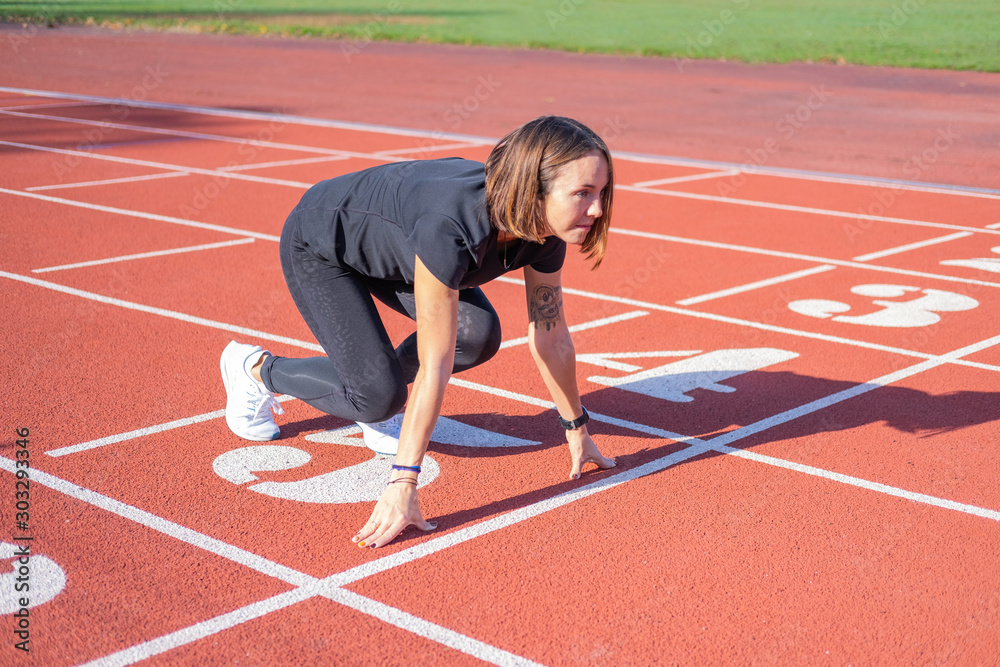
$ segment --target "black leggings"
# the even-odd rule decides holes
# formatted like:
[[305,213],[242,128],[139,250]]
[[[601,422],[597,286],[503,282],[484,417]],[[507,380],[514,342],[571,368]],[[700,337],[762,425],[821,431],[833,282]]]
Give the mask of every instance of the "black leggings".
[[[317,258],[299,241],[294,214],[281,235],[280,255],[283,272],[293,299],[313,334],[328,356],[301,359],[269,357],[260,369],[263,383],[270,391],[294,396],[326,413],[353,421],[370,422],[383,421],[401,410],[407,399],[407,385],[414,380],[418,369],[416,333],[411,334],[394,350],[373,300],[373,295],[392,309],[416,320],[413,287],[405,284],[372,281],[356,272]],[[459,290],[457,340],[454,373],[471,368],[491,359],[500,348],[501,332],[498,316],[479,287]]]

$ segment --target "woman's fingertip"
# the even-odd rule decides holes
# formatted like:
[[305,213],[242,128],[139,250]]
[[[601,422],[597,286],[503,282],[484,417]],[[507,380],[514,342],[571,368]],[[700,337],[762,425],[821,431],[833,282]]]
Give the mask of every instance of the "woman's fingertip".
[[358,544],[359,547],[364,548],[366,545],[367,547],[366,543],[367,542],[362,541],[358,542]]

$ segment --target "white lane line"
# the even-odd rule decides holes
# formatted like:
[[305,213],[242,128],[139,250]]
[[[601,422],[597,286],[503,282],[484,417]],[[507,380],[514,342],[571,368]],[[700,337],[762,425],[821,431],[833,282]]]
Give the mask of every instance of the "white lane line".
[[24,191],[33,192],[60,189],[67,189],[137,182],[189,176],[191,172],[169,172],[167,173],[128,177],[81,182],[27,187]]
[[23,144],[15,142],[0,140],[0,144],[25,149],[117,163],[160,169],[170,172],[182,172],[188,175],[195,174],[211,176],[222,179],[228,179],[285,186],[303,189],[311,187],[312,183],[308,183],[253,175],[215,169],[208,169],[130,158],[126,158],[89,151],[53,148],[32,144]]
[[[658,304],[625,297],[620,297],[564,287],[563,291],[564,295],[571,295],[611,302],[652,310],[740,326],[827,342],[887,352],[920,359],[936,359],[937,355],[899,348],[858,340],[777,326],[711,313]],[[1000,367],[956,358],[953,364],[1000,372]],[[524,285],[523,280],[501,276],[493,281],[520,285]]]
[[260,163],[252,163],[222,167],[217,170],[221,171],[230,172],[276,167],[293,166],[340,161],[351,159],[350,156],[322,156],[296,159],[282,160]]
[[539,663],[534,662],[395,608],[345,589],[330,587],[319,587],[324,597],[417,635],[479,659],[485,662],[503,667],[540,667]]
[[637,163],[690,167],[705,169],[731,169],[744,174],[829,183],[847,184],[898,191],[911,191],[989,199],[1000,199],[1000,189],[966,186],[938,183],[927,183],[897,179],[876,177],[865,177],[848,174],[812,171],[792,168],[772,167],[688,158],[615,151],[612,154],[615,160],[626,160]]
[[305,587],[300,587],[181,629],[163,636],[134,645],[128,648],[82,664],[80,667],[124,667],[194,642],[274,612],[279,611],[317,595]]
[[255,238],[245,238],[228,241],[206,244],[174,249],[148,252],[128,255],[105,259],[88,261],[37,269],[33,269],[32,273],[41,273],[114,263],[177,254],[181,254],[245,244],[254,242]]
[[194,221],[175,217],[124,209],[34,193],[8,189],[0,187],[0,194],[6,194],[96,211],[185,226],[222,232],[242,236],[277,242],[281,239],[278,236],[213,224]]
[[879,216],[860,213],[759,201],[653,188],[643,188],[625,185],[616,185],[616,189],[635,192],[703,201],[801,213],[823,216],[883,222],[895,224],[975,232],[983,233],[983,228],[977,228],[958,225],[884,216]]
[[[149,101],[131,100],[70,93],[0,86],[0,92],[45,98],[52,98],[148,109],[153,109],[257,121],[277,121],[297,125],[439,140],[451,140],[493,146],[499,138],[353,122],[290,115],[278,112],[246,111]],[[946,195],[1000,199],[1000,190],[882,178],[774,167],[752,166],[752,174],[824,182],[843,183],[864,186],[937,193]],[[750,165],[697,159],[614,151],[613,158],[643,164],[657,164],[715,170],[729,169],[748,173]]]
[[836,269],[833,265],[826,264],[820,266],[795,272],[726,289],[699,296],[692,297],[677,301],[677,305],[686,306],[704,302],[732,295],[739,294],[774,285],[825,272]]
[[[645,311],[633,311],[580,324],[569,327],[569,332],[576,332],[604,326],[650,314]],[[528,336],[518,338],[505,341],[501,344],[499,349],[504,349],[528,343]]]
[[[295,586],[317,582],[316,578],[270,560],[258,555],[135,507],[32,467],[30,477],[32,483],[41,485],[139,524],[249,568],[253,570]],[[0,469],[16,474],[15,462],[0,455]]]
[[994,229],[1000,229],[1000,222],[992,224],[986,226],[985,228],[993,230]]
[[[74,445],[59,447],[45,452],[48,456],[58,457],[80,452],[87,451],[105,446],[138,438],[224,417],[226,411],[222,409],[157,425],[138,429],[120,434],[104,437]],[[295,398],[284,394],[276,397],[277,402],[286,402]]]
[[[448,383],[452,385],[547,409],[555,410],[556,406],[554,402],[503,389],[452,377]],[[652,435],[661,438],[674,440],[683,443],[698,443],[700,439],[670,431],[598,413],[588,412],[592,420]]]
[[712,444],[713,450],[748,460],[805,474],[899,498],[948,510],[955,511],[1000,522],[1000,511],[985,508],[900,488],[794,462],[753,452],[749,450],[732,448],[719,444]]
[[81,290],[42,280],[3,271],[0,271],[0,277],[18,281],[98,302],[178,320],[189,323],[240,334],[246,336],[283,343],[321,352],[322,348],[317,344],[226,323],[119,299]]
[[[302,145],[260,140],[252,138],[203,133],[139,125],[56,116],[22,113],[14,111],[0,111],[0,114],[35,119],[72,124],[98,126],[105,130],[110,129],[117,129],[198,140],[231,143],[290,151],[343,156],[368,156],[372,154]],[[394,161],[393,156],[380,156],[387,161]],[[96,144],[93,149],[100,149],[102,145]]]
[[289,115],[278,112],[244,111],[212,107],[206,107],[149,101],[130,100],[121,98],[111,98],[54,91],[44,91],[0,86],[0,92],[14,93],[38,97],[74,100],[129,107],[174,111],[220,117],[259,121],[272,121],[277,120],[284,123],[390,135],[480,143],[494,145],[498,139],[438,131],[419,130],[354,122]]
[[438,152],[452,150],[458,150],[468,148],[480,148],[485,144],[478,142],[462,142],[456,143],[415,147],[411,148],[376,151],[370,154],[377,156],[393,156],[406,155],[412,153],[417,153]]
[[48,456],[57,457],[90,450],[108,445],[174,429],[218,418],[225,416],[225,409],[215,411],[177,420],[116,435],[109,436],[69,446],[59,447],[45,452]]
[[989,287],[1000,288],[1000,282],[991,282],[965,278],[949,275],[914,271],[892,267],[887,267],[846,260],[841,260],[784,251],[772,250],[722,242],[700,240],[657,233],[611,227],[610,232],[695,246],[729,250],[772,257],[779,257],[800,260],[812,263],[826,264],[872,271],[917,277]]
[[63,108],[86,107],[92,107],[97,105],[93,102],[56,102],[58,103],[35,104],[19,105],[0,107],[0,110],[4,110],[17,111],[27,109],[42,109]]
[[963,238],[973,236],[973,232],[958,232],[953,234],[908,244],[896,247],[870,253],[852,258],[852,261],[859,262],[866,262],[871,260],[902,253],[912,250],[944,243]]
[[652,187],[662,185],[700,180],[716,178],[737,175],[741,172],[737,169],[728,170],[668,178],[633,183],[631,187]]

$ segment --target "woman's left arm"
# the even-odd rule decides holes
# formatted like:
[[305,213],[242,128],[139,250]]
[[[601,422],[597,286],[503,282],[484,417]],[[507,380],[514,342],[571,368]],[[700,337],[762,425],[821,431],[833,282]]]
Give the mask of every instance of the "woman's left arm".
[[[529,321],[528,332],[529,348],[560,415],[565,420],[572,421],[583,415],[576,375],[576,359],[574,345],[563,313],[562,298],[561,270],[553,273],[540,273],[526,266],[524,272]],[[576,429],[565,430],[572,460],[570,479],[579,479],[584,464],[592,462],[604,470],[616,466],[614,459],[603,456],[592,439],[585,424]]]

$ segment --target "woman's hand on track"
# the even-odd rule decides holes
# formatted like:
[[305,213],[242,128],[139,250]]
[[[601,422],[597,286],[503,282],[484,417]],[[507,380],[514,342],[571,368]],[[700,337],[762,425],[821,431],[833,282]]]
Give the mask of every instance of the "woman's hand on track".
[[581,475],[583,466],[589,462],[595,464],[602,469],[608,469],[616,467],[615,459],[603,456],[584,426],[575,431],[566,431],[567,438],[572,460],[570,479],[579,479]]
[[359,547],[376,548],[384,546],[397,537],[407,526],[412,525],[424,531],[430,531],[437,527],[436,523],[425,521],[420,510],[416,486],[406,481],[388,485],[376,505],[370,519],[352,539]]

